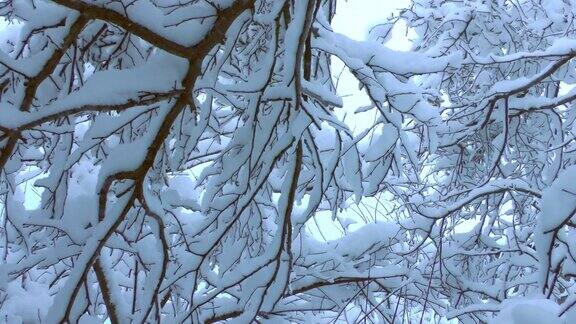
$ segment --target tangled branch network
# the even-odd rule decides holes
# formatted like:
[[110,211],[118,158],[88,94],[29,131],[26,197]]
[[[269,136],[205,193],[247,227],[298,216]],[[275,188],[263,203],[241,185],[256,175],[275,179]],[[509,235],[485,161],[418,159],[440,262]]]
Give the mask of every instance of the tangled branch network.
[[[415,0],[370,30],[367,41],[354,40],[333,30],[332,21],[343,0],[0,0],[0,14],[5,24],[0,35],[0,322],[27,323],[576,323],[576,110],[571,106],[576,99],[576,2],[572,0]],[[370,104],[358,106],[345,98],[350,88],[339,83],[339,65]],[[402,26],[410,35],[410,51],[391,50],[387,41]]]

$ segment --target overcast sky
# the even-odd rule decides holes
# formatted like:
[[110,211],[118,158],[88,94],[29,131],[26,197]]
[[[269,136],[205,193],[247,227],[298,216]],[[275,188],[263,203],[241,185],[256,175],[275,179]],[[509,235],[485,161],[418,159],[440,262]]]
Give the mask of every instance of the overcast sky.
[[[351,38],[358,40],[364,40],[371,27],[377,24],[385,22],[387,17],[396,10],[407,7],[411,0],[337,0],[337,12],[332,25],[334,30],[344,34]],[[407,43],[401,33],[396,33],[394,38],[390,42],[389,46],[399,49],[406,49]]]

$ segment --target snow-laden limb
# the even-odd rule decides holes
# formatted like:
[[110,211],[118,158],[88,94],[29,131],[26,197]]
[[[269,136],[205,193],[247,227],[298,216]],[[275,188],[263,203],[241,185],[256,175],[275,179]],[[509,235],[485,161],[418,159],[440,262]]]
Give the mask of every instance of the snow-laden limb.
[[552,40],[552,42],[547,48],[530,51],[521,51],[503,55],[489,54],[485,56],[480,56],[469,53],[468,57],[462,64],[485,64],[485,65],[501,63],[508,63],[525,59],[541,58],[556,57],[561,57],[573,55],[576,51],[576,40],[568,38],[561,38]]
[[344,35],[325,29],[324,25],[318,24],[319,38],[314,45],[326,52],[332,53],[338,56],[350,57],[358,60],[358,64],[363,64],[372,67],[375,72],[388,72],[393,74],[409,76],[419,74],[428,74],[454,69],[460,66],[461,57],[459,53],[455,53],[444,57],[433,57],[429,56],[424,53],[395,51],[386,47],[379,43],[371,41],[356,41],[349,38]]
[[493,323],[511,323],[515,324],[526,323],[528,324],[533,323],[570,323],[557,316],[560,307],[552,301],[541,297],[539,298],[518,298],[509,300],[502,303],[500,314],[490,322]]
[[[435,219],[439,219],[447,216],[456,211],[458,211],[468,204],[480,198],[491,194],[504,192],[507,191],[516,191],[531,195],[539,198],[543,195],[539,191],[532,188],[523,181],[516,179],[509,180],[503,179],[499,179],[490,182],[486,185],[477,187],[468,191],[470,192],[463,191],[456,193],[448,193],[448,197],[465,194],[465,197],[453,202],[447,202],[450,200],[445,198],[438,199],[442,204],[446,204],[447,206],[434,207],[424,206],[418,206],[417,208],[420,213],[426,217]],[[433,201],[427,200],[425,204],[434,203]]]
[[564,224],[572,221],[571,217],[576,216],[576,202],[575,198],[576,190],[576,167],[572,166],[562,171],[557,179],[544,191],[541,203],[539,204],[540,210],[539,223],[543,232],[547,233],[558,230]]
[[[28,111],[21,111],[17,108],[8,106],[0,111],[0,126],[15,131],[21,131],[70,115],[81,113],[88,113],[96,111],[119,111],[136,106],[146,106],[162,100],[169,99],[176,96],[181,87],[179,83],[183,76],[181,71],[185,63],[170,58],[156,57],[142,66],[131,69],[116,71],[103,71],[94,73],[80,89],[60,99],[54,103],[44,106],[41,110],[32,112]],[[145,77],[152,74],[155,78],[149,80]]]
[[[573,219],[576,215],[576,202],[575,198],[576,188],[574,181],[576,178],[576,167],[572,166],[562,172],[556,180],[544,191],[538,216],[538,223],[535,243],[540,263],[539,276],[539,282],[540,288],[544,291],[553,289],[554,282],[550,282],[550,273],[554,268],[558,267],[564,262],[570,263],[575,261],[570,260],[571,256],[572,244],[568,243],[567,249],[554,249],[555,242],[564,236],[561,232],[563,227],[567,225],[573,227],[574,221]],[[552,274],[557,276],[560,274]]]
[[114,208],[108,212],[106,218],[103,219],[94,230],[92,234],[83,247],[82,251],[76,260],[76,266],[54,300],[53,304],[45,319],[48,323],[59,323],[68,316],[71,308],[70,302],[77,293],[78,289],[78,284],[86,275],[92,262],[94,261],[94,257],[102,246],[106,237],[110,235],[124,210],[131,202],[131,194],[127,194],[119,200]]

